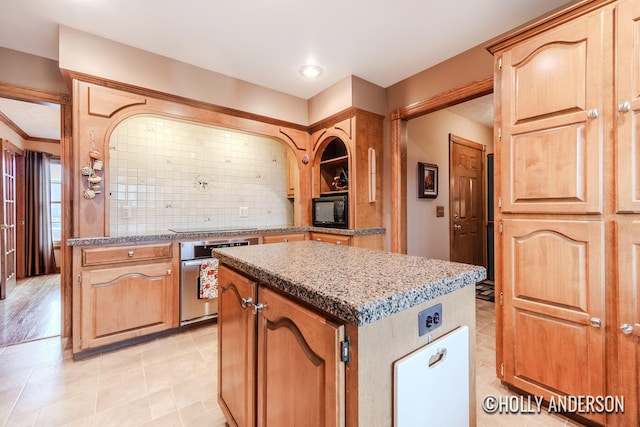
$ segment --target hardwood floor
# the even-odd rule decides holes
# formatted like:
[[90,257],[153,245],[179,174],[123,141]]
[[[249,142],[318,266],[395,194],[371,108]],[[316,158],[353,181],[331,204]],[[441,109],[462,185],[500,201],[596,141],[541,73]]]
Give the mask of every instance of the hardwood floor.
[[60,335],[61,325],[60,286],[60,274],[37,276],[19,280],[14,288],[5,300],[0,301],[0,346],[26,342]]

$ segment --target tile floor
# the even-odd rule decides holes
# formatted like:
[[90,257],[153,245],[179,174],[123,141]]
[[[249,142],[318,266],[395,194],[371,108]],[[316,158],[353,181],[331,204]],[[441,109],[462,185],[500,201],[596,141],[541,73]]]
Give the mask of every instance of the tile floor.
[[[4,347],[0,347],[0,426],[51,426],[56,425],[89,426],[223,426],[225,422],[216,400],[216,384],[217,330],[214,324],[147,343],[96,356],[87,360],[72,362],[70,348],[63,348],[64,340],[52,338]],[[478,426],[575,426],[579,425],[562,417],[545,414],[533,415],[488,415],[483,412],[479,403],[485,395],[510,394],[495,377],[495,325],[493,313],[493,303],[477,300],[477,380]]]

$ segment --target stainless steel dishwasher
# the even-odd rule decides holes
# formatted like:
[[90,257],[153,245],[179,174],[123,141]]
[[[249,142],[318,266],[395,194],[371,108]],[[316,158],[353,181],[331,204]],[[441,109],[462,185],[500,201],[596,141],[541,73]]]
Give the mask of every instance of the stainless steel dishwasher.
[[180,255],[181,259],[180,278],[180,324],[183,325],[200,321],[216,317],[218,310],[218,298],[204,299],[200,299],[200,269],[205,259],[212,258],[211,251],[214,248],[219,248],[252,245],[259,243],[257,238],[237,238],[233,239],[205,241],[185,242],[180,243]]

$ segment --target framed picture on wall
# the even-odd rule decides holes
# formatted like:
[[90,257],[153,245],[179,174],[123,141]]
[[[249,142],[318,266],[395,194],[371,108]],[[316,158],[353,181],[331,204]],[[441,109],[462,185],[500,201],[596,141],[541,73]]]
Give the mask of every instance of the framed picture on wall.
[[438,195],[438,166],[434,164],[424,163],[418,162],[418,198],[436,198]]

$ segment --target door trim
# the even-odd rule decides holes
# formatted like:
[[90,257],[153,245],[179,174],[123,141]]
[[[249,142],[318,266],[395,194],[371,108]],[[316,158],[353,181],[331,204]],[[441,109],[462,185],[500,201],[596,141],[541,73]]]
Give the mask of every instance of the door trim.
[[407,121],[447,107],[493,93],[493,75],[478,81],[472,82],[462,87],[441,93],[424,101],[394,110],[391,114],[390,139],[391,146],[390,153],[391,162],[390,220],[388,232],[390,237],[390,252],[407,253],[407,220],[406,216],[407,206],[406,198],[407,194],[406,188],[407,162]]
[[[66,185],[70,176],[75,176],[73,169],[71,140],[72,134],[72,98],[70,94],[58,93],[0,82],[0,97],[30,102],[60,104],[61,133],[60,137],[61,151],[61,162],[63,170],[62,209],[62,243],[71,237],[72,213],[71,209],[72,203],[72,189],[70,185]],[[72,273],[71,269],[72,247],[62,244],[61,249],[61,270],[60,274],[61,290],[61,337],[71,337],[72,314],[71,310],[72,292]]]

